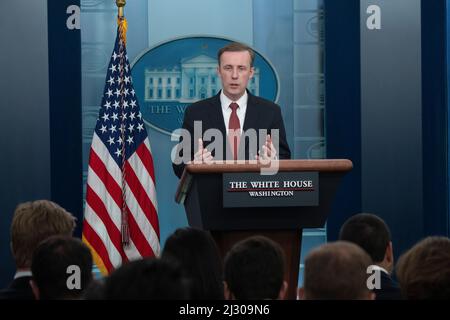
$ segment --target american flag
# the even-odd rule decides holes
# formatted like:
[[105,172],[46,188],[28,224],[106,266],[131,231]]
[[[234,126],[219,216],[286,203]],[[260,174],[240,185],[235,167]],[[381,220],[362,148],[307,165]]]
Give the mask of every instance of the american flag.
[[124,262],[150,256],[158,256],[160,251],[158,219],[154,169],[149,140],[132,83],[130,66],[126,52],[124,31],[119,23],[115,45],[108,68],[105,87],[100,110],[91,145],[86,193],[86,203],[83,226],[83,241],[90,247],[96,264],[103,274],[107,274]]

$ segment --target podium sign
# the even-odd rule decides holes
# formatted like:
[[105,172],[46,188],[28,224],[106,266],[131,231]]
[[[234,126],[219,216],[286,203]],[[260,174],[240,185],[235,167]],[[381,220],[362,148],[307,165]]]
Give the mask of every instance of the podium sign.
[[319,206],[319,177],[318,172],[279,172],[275,175],[261,175],[257,172],[242,172],[238,173],[223,173],[223,208],[253,207],[294,207],[315,206]]

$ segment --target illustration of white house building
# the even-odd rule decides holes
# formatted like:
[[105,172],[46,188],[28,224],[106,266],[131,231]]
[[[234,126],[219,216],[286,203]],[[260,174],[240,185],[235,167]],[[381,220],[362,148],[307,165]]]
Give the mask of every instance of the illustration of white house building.
[[[179,64],[170,69],[145,69],[145,101],[176,101],[184,103],[190,103],[216,95],[221,88],[221,82],[216,72],[217,62],[215,58],[202,54],[191,58],[182,59]],[[259,95],[259,69],[255,68],[254,77],[249,81],[248,90],[255,95]]]

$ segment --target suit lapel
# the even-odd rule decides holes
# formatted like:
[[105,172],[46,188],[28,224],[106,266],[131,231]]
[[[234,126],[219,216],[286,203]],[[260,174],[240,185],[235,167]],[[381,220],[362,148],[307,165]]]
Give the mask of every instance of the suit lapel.
[[[231,149],[227,150],[229,148],[226,129],[220,99],[220,92],[211,100],[211,104],[209,109],[208,107],[208,117],[211,123],[211,127],[203,127],[203,134],[207,129],[212,128],[220,130],[221,134],[222,134],[224,147],[223,148],[223,158],[226,159],[226,154],[231,152]],[[215,158],[218,160],[222,160],[224,159],[219,159]]]
[[[209,114],[208,115],[211,121],[211,128],[215,128],[219,129],[222,133],[225,138],[226,134],[226,131],[222,110],[220,99],[220,94],[219,92],[211,101],[211,105],[208,109]],[[204,131],[210,128],[203,128],[203,132]]]
[[[248,129],[252,129],[256,130],[257,140],[257,144],[259,147],[259,140],[258,133],[259,125],[258,127],[259,117],[258,106],[256,100],[253,95],[251,95],[247,90],[248,96],[247,109],[246,111],[243,128],[243,132],[247,131]],[[251,152],[253,154],[249,154],[250,152],[249,144],[247,139],[242,139],[239,147],[240,149],[244,147],[243,145],[245,142],[245,146],[244,153],[245,159],[249,159],[253,160],[255,155],[255,150]]]
[[258,129],[258,119],[259,115],[256,102],[253,96],[249,93],[248,94],[248,98],[246,114],[245,116],[243,130],[245,131],[249,129],[249,128]]

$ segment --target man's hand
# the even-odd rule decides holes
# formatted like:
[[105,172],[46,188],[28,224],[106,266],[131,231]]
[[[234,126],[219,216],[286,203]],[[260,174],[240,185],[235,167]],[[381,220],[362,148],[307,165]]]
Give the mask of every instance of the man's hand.
[[198,150],[194,155],[194,163],[196,164],[203,163],[207,163],[209,164],[213,162],[213,158],[211,154],[212,153],[208,151],[207,148],[203,148],[203,142],[201,138],[198,141]]
[[262,147],[262,152],[258,151],[258,155],[254,156],[256,160],[276,160],[278,159],[277,154],[277,152],[273,144],[269,133],[266,137],[266,141]]

